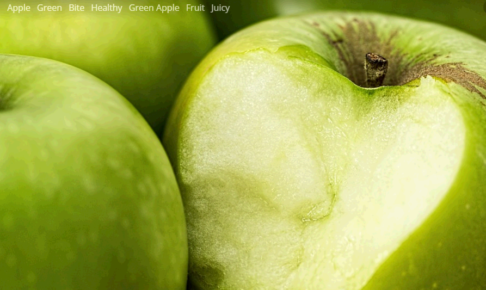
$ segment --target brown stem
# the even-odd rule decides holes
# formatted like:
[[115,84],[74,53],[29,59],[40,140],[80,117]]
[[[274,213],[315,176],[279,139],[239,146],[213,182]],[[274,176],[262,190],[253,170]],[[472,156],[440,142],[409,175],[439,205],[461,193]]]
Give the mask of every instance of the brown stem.
[[384,80],[387,72],[388,62],[385,58],[377,54],[373,53],[367,53],[365,57],[365,63],[366,85],[369,88],[375,88],[383,85]]

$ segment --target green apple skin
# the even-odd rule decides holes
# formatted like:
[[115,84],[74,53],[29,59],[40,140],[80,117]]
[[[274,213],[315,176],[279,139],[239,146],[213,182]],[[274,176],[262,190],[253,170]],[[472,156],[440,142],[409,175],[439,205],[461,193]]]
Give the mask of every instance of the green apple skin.
[[[39,3],[35,1],[15,1],[2,4],[0,15],[1,36],[0,53],[28,55],[54,59],[80,68],[98,77],[113,87],[129,100],[145,118],[158,135],[161,132],[171,105],[184,81],[195,66],[214,45],[215,37],[210,21],[204,12],[189,12],[185,10],[187,4],[199,5],[198,0],[154,1],[138,1],[136,5],[180,5],[180,11],[171,13],[149,12],[129,12],[129,5],[134,3],[127,1],[117,1],[116,5],[123,6],[122,12],[91,12],[92,1],[72,1],[68,3],[64,1],[49,0],[41,3],[45,5],[63,5],[63,12],[38,12],[36,7]],[[24,2],[31,5],[31,12],[18,13],[14,14],[7,11],[8,4],[23,6]],[[68,4],[84,5],[85,12],[68,12]]]
[[[177,177],[185,208],[189,245],[189,284],[198,289],[486,289],[486,167],[486,43],[459,31],[435,24],[386,15],[363,13],[317,13],[267,21],[243,30],[228,38],[204,59],[185,84],[169,118],[163,140]],[[383,87],[363,88],[364,60],[366,52],[373,52],[388,58],[389,66]]]
[[220,38],[224,38],[237,31],[251,24],[270,18],[278,16],[322,10],[370,11],[393,14],[432,21],[455,27],[486,40],[486,20],[484,7],[484,1],[480,0],[463,1],[457,0],[442,1],[438,0],[419,1],[415,0],[407,1],[365,0],[358,1],[346,0],[267,0],[263,1],[255,0],[242,1],[234,0],[203,0],[211,12],[211,5],[223,5],[231,7],[228,13],[218,11],[211,14]]
[[4,289],[185,289],[187,277],[187,239],[182,203],[174,175],[165,152],[157,137],[143,118],[119,93],[95,77],[79,69],[53,60],[15,55],[0,55],[0,189],[0,278]]

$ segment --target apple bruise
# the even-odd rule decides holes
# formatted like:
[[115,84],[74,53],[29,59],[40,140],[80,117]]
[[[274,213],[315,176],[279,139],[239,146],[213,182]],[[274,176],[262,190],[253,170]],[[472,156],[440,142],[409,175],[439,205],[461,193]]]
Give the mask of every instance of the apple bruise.
[[[400,32],[396,29],[384,40],[379,37],[374,23],[356,18],[351,21],[347,21],[344,25],[340,25],[341,32],[337,32],[327,33],[321,30],[320,24],[314,21],[309,24],[319,30],[322,35],[328,40],[330,44],[336,48],[341,64],[336,66],[339,72],[347,77],[356,84],[362,87],[369,87],[366,82],[366,73],[361,73],[363,70],[363,60],[366,54],[370,52],[380,55],[388,60],[388,70],[383,83],[384,86],[397,86],[405,84],[422,77],[429,76],[437,77],[449,82],[453,82],[458,84],[470,91],[479,94],[482,98],[486,99],[486,95],[481,92],[478,87],[482,88],[486,90],[486,80],[474,72],[469,70],[461,62],[454,62],[439,64],[435,63],[438,58],[442,56],[435,52],[418,54],[411,57],[398,49],[393,45],[393,41]],[[434,56],[432,58],[423,60],[423,57],[430,54]]]

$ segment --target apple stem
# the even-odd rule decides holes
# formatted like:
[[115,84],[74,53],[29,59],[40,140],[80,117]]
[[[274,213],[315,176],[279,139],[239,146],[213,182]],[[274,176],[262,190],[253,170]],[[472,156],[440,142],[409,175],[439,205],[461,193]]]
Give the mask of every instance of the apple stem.
[[375,88],[383,85],[384,80],[387,72],[388,62],[385,58],[377,54],[373,53],[367,53],[365,57],[365,63],[366,85],[369,88]]

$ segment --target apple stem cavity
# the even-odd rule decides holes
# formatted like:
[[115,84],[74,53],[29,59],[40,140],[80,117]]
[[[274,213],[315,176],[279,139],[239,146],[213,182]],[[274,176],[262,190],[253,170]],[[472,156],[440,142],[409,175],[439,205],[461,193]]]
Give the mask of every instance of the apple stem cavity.
[[373,53],[367,53],[365,57],[365,63],[366,85],[369,88],[374,88],[382,86],[387,72],[388,65],[388,61],[383,57],[377,54]]

